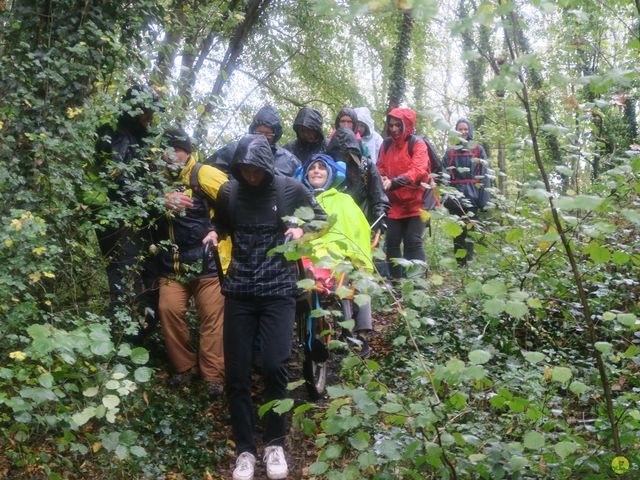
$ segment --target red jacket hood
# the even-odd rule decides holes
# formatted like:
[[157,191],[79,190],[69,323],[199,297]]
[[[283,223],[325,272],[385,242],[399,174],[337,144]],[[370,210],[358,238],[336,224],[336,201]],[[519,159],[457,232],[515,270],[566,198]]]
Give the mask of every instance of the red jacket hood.
[[400,119],[403,123],[404,129],[402,140],[406,139],[406,137],[413,134],[414,132],[416,121],[416,112],[410,109],[406,108],[393,108],[387,115],[387,117],[392,117]]

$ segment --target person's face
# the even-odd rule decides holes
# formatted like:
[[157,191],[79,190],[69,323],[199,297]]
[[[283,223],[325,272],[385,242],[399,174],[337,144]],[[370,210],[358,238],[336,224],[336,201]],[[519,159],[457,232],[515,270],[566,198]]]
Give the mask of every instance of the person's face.
[[466,140],[468,140],[469,133],[469,129],[468,125],[464,122],[460,122],[456,127],[456,129],[459,133],[462,138]]
[[149,111],[143,113],[138,116],[138,120],[139,122],[145,129],[148,128],[151,123],[153,119],[154,112],[153,111]]
[[242,165],[239,167],[242,178],[251,186],[255,187],[259,186],[263,181],[265,177],[266,173],[263,169],[253,165]]
[[327,181],[328,177],[328,171],[326,166],[323,162],[317,161],[311,165],[307,173],[307,179],[311,185],[315,188],[320,188],[324,187]]
[[260,134],[266,137],[270,144],[273,144],[274,140],[274,134],[273,129],[265,125],[260,125],[255,128],[254,133],[256,134]]
[[340,127],[349,128],[347,129],[353,130],[354,124],[353,126],[353,121],[351,117],[347,115],[344,115],[339,118],[339,122],[338,123]]
[[361,135],[359,136],[364,136],[367,128],[365,124],[361,122],[358,122],[356,128],[357,133]]
[[166,163],[173,165],[181,165],[185,164],[189,160],[190,154],[184,150],[176,148],[169,146],[165,151],[163,158]]
[[309,143],[317,143],[320,139],[320,135],[316,131],[303,126],[299,126],[297,130],[298,137],[303,140]]
[[403,132],[403,125],[401,120],[394,117],[390,117],[387,124],[389,132],[391,138],[395,140],[400,138]]

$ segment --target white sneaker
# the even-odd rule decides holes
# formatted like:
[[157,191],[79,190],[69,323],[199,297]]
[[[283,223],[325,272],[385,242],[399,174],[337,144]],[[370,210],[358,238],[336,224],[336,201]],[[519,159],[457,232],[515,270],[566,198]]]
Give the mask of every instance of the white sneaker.
[[233,472],[233,480],[252,480],[254,476],[254,472],[256,460],[255,456],[249,452],[242,452],[238,457],[236,461],[236,466]]
[[263,460],[266,466],[267,478],[271,480],[275,480],[286,479],[288,474],[288,469],[283,449],[281,446],[269,446],[265,448]]

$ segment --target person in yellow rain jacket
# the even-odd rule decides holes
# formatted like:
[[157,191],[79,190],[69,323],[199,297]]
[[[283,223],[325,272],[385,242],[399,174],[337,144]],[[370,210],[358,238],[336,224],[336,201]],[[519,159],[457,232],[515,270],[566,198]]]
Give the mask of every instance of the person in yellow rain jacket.
[[[168,381],[169,386],[177,387],[191,381],[198,370],[207,384],[208,393],[213,399],[223,393],[224,373],[223,342],[223,299],[215,263],[212,259],[203,260],[202,240],[213,228],[211,220],[211,208],[219,189],[227,180],[226,174],[216,168],[198,163],[188,134],[182,128],[165,131],[163,138],[167,147],[164,157],[171,176],[179,178],[190,189],[167,194],[165,202],[168,212],[160,225],[161,237],[164,241],[160,254],[160,290],[159,315],[168,354],[176,373]],[[191,349],[190,334],[185,318],[189,300],[193,295],[200,320],[199,356]]]
[[[318,202],[329,217],[330,228],[326,233],[310,242],[313,247],[313,260],[332,258],[338,262],[348,258],[355,267],[370,272],[374,271],[370,241],[371,229],[363,212],[350,195],[340,192],[335,188],[345,179],[346,165],[325,154],[316,154],[298,170],[298,179],[315,195]],[[371,303],[359,306],[354,318],[355,324],[353,331],[360,344],[360,356],[367,357],[371,351],[366,338],[372,329]]]

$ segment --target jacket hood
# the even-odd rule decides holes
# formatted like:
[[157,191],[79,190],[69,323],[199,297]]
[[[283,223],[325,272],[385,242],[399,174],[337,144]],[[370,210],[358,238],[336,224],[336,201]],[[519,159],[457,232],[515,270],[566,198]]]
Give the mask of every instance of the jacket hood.
[[254,135],[256,127],[263,125],[272,129],[274,134],[273,143],[275,145],[281,137],[283,132],[280,116],[276,110],[271,105],[265,105],[255,115],[252,122],[249,127],[249,133]]
[[322,115],[318,110],[308,107],[303,107],[298,113],[294,121],[293,126],[294,131],[298,134],[298,128],[302,126],[315,131],[320,135],[320,142],[324,141],[323,124],[323,119]]
[[351,157],[350,153],[355,153],[359,158],[361,155],[360,144],[352,130],[344,127],[341,127],[336,130],[327,147],[327,153],[337,160],[341,160],[347,163]]
[[399,119],[402,121],[404,129],[402,138],[403,140],[414,133],[416,121],[416,112],[410,109],[404,108],[394,108],[387,114],[387,118],[392,117]]
[[467,126],[469,131],[467,140],[469,141],[474,139],[474,128],[472,122],[465,118],[460,118],[456,123],[456,127],[461,123],[465,123]]
[[[328,155],[324,154],[316,154],[296,171],[296,179],[302,183],[306,188],[315,193],[327,190],[331,188],[335,188],[341,184],[344,180],[346,175],[346,166],[344,162],[340,161],[336,161]],[[309,169],[317,162],[322,162],[328,170],[328,178],[324,186],[318,188],[311,185],[307,178]]]
[[164,107],[159,100],[158,96],[153,89],[144,85],[132,85],[126,92],[122,99],[122,112],[118,119],[118,126],[128,131],[140,140],[148,134],[148,128],[141,124],[139,118],[144,113],[164,111]]
[[240,172],[240,166],[245,165],[251,165],[260,168],[266,172],[266,181],[262,184],[271,183],[275,174],[273,154],[268,140],[263,135],[255,134],[246,134],[238,143],[230,168],[231,174],[241,183],[246,183]]
[[355,109],[359,122],[363,123],[366,127],[363,137],[363,139],[368,139],[375,131],[375,124],[370,111],[368,107],[359,107]]
[[351,108],[344,108],[339,111],[336,117],[334,124],[334,128],[337,130],[340,126],[340,121],[339,123],[341,117],[346,116],[350,117],[352,121],[352,130],[356,133],[358,118],[358,116],[355,110]]

